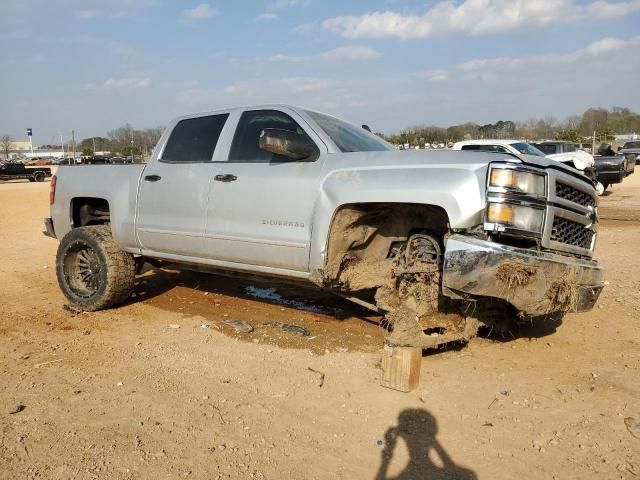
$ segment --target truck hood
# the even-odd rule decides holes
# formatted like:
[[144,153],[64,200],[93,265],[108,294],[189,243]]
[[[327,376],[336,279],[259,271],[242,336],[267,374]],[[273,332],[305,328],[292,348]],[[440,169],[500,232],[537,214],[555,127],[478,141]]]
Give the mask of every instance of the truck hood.
[[497,162],[520,163],[540,168],[552,168],[569,174],[589,183],[593,182],[581,172],[565,164],[549,158],[525,155],[516,155],[497,153],[473,151],[449,150],[436,151],[432,150],[398,151],[391,150],[378,152],[358,152],[339,154],[332,154],[332,167],[350,169],[358,169],[362,168],[373,169],[438,167],[454,167],[475,170],[485,167],[490,163]]

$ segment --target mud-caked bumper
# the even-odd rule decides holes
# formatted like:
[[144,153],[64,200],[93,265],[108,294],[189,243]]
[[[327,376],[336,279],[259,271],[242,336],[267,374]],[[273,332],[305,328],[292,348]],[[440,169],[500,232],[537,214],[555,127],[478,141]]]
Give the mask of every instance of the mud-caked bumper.
[[553,312],[578,312],[587,311],[593,308],[603,287],[603,270],[596,261],[585,260],[567,256],[512,247],[463,235],[453,235],[447,240],[444,258],[443,281],[443,293],[451,298],[492,297],[505,300],[522,312],[529,315],[541,315]]

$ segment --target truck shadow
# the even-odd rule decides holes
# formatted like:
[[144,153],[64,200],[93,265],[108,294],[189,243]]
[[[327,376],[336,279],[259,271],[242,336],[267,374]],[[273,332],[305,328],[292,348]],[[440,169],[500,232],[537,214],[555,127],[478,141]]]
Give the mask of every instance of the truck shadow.
[[[357,328],[357,333],[383,338],[386,329],[380,327],[382,316],[330,293],[300,284],[295,284],[259,277],[231,277],[189,270],[174,266],[159,268],[147,266],[136,279],[135,295],[128,303],[144,302],[160,308],[185,314],[220,317],[222,312],[236,316],[243,311],[251,311],[247,316],[273,317],[285,321],[295,315],[295,321],[315,333],[317,324],[321,323],[336,337],[343,331],[341,325],[346,319],[363,320]],[[561,315],[551,315],[518,321],[514,311],[506,306],[495,308],[495,301],[490,308],[479,307],[465,311],[467,315],[477,318],[482,324],[478,336],[492,341],[507,342],[522,338],[540,338],[552,335],[562,323]],[[464,349],[466,342],[451,342],[434,349],[425,350],[423,354],[428,355]],[[264,304],[265,308],[252,307],[250,301]],[[216,308],[222,302],[222,310]]]
[[[436,419],[431,413],[423,409],[412,408],[403,410],[398,417],[397,425],[389,428],[385,433],[380,465],[374,480],[410,480],[436,480],[441,479],[474,480],[478,478],[474,471],[457,465],[437,439],[438,428]],[[405,468],[398,475],[390,476],[389,472],[395,451],[400,441],[404,442],[407,448],[409,456],[409,461]],[[434,458],[438,459],[438,464],[434,463]]]
[[[169,268],[147,268],[136,278],[135,296],[128,303],[151,300],[160,297],[177,288],[184,287],[194,295],[201,293],[222,295],[235,299],[255,301],[271,305],[330,316],[338,320],[353,317],[377,324],[375,313],[341,298],[302,284],[287,283],[274,279],[255,277],[232,277],[183,269],[176,267]],[[189,296],[188,292],[183,294]]]

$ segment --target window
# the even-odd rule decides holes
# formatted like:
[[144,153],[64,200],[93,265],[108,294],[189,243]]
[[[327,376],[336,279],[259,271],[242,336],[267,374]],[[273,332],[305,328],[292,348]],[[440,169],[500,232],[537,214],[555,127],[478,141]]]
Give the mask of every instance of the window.
[[297,133],[310,143],[314,143],[302,128],[288,115],[282,112],[274,110],[260,110],[258,111],[247,111],[242,114],[235,133],[229,156],[229,161],[260,162],[285,161],[290,162],[291,158],[269,152],[260,148],[259,143],[261,134],[264,129],[279,129]]
[[545,155],[543,152],[527,143],[523,142],[519,142],[521,143],[517,143],[509,144],[514,148],[520,152],[520,153],[535,156],[544,157]]
[[535,144],[534,146],[541,151],[547,155],[555,154],[558,153],[558,146],[554,144]]
[[393,150],[395,148],[377,136],[363,129],[351,124],[333,117],[312,111],[305,111],[322,129],[331,139],[342,152],[364,152]]
[[162,161],[169,162],[207,162],[211,161],[217,142],[228,117],[228,114],[221,114],[187,119],[179,121],[174,128],[164,149],[162,156]]
[[627,142],[623,145],[623,149],[635,149],[640,148],[640,142],[636,141],[629,141],[631,142]]

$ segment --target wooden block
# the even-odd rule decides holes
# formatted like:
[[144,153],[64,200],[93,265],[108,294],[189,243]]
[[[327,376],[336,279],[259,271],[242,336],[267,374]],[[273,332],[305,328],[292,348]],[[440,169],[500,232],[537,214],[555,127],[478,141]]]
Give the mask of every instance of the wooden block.
[[422,358],[422,347],[409,347],[395,346],[385,343],[382,356],[382,377],[381,386],[405,392],[409,392],[417,387],[419,383]]

